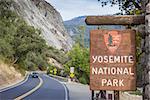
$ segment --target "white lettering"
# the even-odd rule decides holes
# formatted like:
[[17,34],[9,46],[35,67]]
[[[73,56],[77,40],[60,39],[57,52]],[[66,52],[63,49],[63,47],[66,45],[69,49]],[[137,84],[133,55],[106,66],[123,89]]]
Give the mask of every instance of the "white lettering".
[[133,58],[133,56],[129,56],[129,63],[134,63]]
[[113,81],[113,86],[118,86],[118,81],[119,80],[115,79]]
[[127,68],[129,67],[92,67],[92,74],[103,75],[117,75],[115,74],[120,75],[134,75],[134,72],[132,72],[132,68],[131,67]]
[[103,69],[101,68],[99,68],[98,74],[104,74]]
[[97,56],[92,56],[93,60],[94,60],[93,63],[95,63],[97,59]]
[[108,63],[108,56],[104,56],[104,63]]
[[92,70],[92,74],[97,74],[97,68],[94,68],[93,66]]
[[111,80],[109,79],[107,82],[107,86],[112,86],[113,84]]
[[94,63],[98,62],[99,63],[134,63],[134,59],[133,58],[135,57],[131,56],[92,56],[93,62]]
[[102,86],[106,86],[105,85],[107,81],[106,79],[102,79]]
[[130,75],[134,75],[134,72],[133,74],[131,68],[129,68],[129,71]]
[[113,58],[113,56],[109,56],[109,63],[114,63]]
[[129,70],[126,68],[125,67],[123,74],[127,74],[128,75],[129,74]]
[[114,86],[119,87],[117,86],[121,87],[124,86],[123,82],[125,81],[122,79],[111,79],[113,80],[109,79],[102,79],[101,82],[102,82],[102,86]]
[[121,79],[123,80],[119,80],[119,86],[124,86],[123,81],[125,80]]
[[103,62],[103,57],[101,56],[98,57],[98,62],[101,63]]
[[111,74],[114,75],[116,74],[116,68],[112,67],[111,70]]
[[123,74],[123,68],[117,68],[117,74]]
[[114,59],[115,63],[119,63],[120,61],[120,56],[114,56]]

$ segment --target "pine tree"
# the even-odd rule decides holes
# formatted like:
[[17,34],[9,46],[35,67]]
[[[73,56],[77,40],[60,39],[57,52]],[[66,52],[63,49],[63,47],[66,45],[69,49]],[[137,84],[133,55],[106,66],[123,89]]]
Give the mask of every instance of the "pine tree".
[[113,40],[112,42],[112,37],[109,33],[109,37],[108,40],[109,44],[107,45],[112,46]]

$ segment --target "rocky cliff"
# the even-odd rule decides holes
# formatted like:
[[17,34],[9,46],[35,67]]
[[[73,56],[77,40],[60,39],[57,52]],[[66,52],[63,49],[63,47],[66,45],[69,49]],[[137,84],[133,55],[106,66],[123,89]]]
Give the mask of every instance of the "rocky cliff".
[[43,38],[46,40],[48,45],[55,47],[58,49],[62,49],[62,50],[66,51],[70,49],[72,45],[72,40],[68,34],[67,33],[63,24],[63,21],[59,12],[57,12],[53,6],[44,0],[12,0],[16,3],[14,3],[12,9],[16,12],[17,12],[19,16],[20,16],[30,25],[35,27],[36,28],[41,30]]

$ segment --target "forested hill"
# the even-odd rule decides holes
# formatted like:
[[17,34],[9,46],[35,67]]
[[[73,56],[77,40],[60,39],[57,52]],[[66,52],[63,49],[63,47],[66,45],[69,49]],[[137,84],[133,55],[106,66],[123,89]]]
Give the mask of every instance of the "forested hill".
[[67,21],[64,21],[64,24],[67,30],[67,31],[75,41],[76,39],[81,37],[84,36],[84,45],[87,47],[89,47],[89,38],[90,38],[89,36],[90,30],[95,29],[99,29],[97,28],[102,29],[122,29],[125,27],[118,25],[113,25],[105,26],[107,25],[101,26],[94,26],[86,25],[85,20],[86,16],[81,16],[77,17]]

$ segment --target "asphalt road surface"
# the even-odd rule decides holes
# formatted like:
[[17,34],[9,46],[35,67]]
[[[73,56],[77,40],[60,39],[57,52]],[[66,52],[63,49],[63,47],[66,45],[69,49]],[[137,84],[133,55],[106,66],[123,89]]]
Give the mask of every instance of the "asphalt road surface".
[[[39,74],[39,76],[43,81],[42,85],[35,91],[24,98],[22,99],[25,100],[68,100],[68,95],[67,88],[62,84],[58,81],[54,79],[53,79],[45,74]],[[30,91],[37,86],[40,82],[39,78],[35,78],[29,77],[27,81],[24,83],[15,87],[2,92],[0,92],[0,100],[12,100]]]

